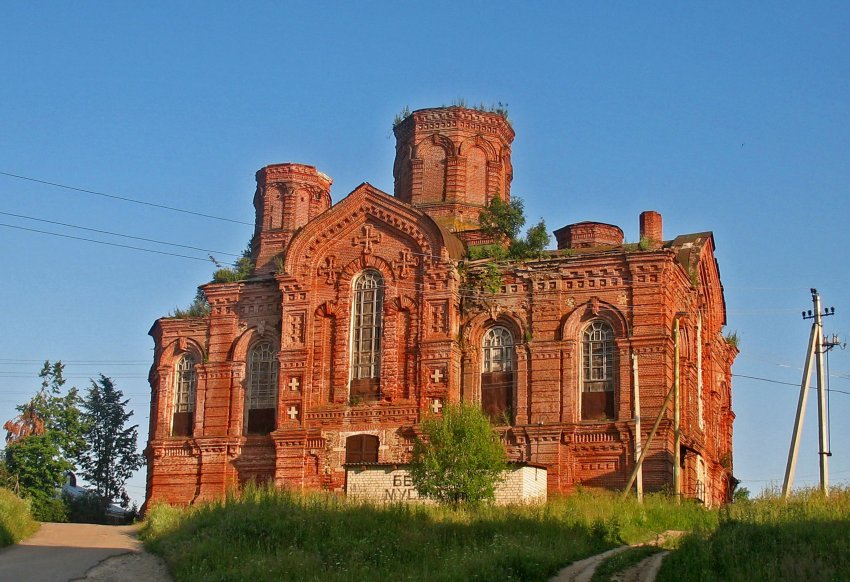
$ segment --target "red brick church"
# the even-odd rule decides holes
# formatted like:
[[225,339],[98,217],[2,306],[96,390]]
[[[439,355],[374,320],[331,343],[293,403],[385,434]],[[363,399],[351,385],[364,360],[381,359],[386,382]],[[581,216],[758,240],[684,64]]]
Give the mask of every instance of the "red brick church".
[[[643,444],[658,416],[661,420],[644,462],[643,483],[648,490],[672,489],[675,458],[679,456],[682,494],[715,505],[729,498],[732,470],[731,366],[738,350],[724,339],[725,303],[710,231],[664,238],[660,214],[646,211],[640,217],[640,244],[627,244],[619,226],[585,221],[555,230],[557,249],[525,261],[466,260],[469,247],[492,242],[478,227],[479,213],[492,197],[511,198],[513,128],[503,115],[459,107],[418,110],[397,124],[393,195],[365,183],[332,205],[330,178],[312,166],[290,163],[265,166],[257,174],[253,275],[237,282],[202,285],[212,311],[204,318],[159,318],[150,331],[155,343],[148,458],[147,500],[184,504],[223,496],[227,489],[255,479],[286,487],[343,490],[347,463],[405,464],[423,418],[451,402],[479,403],[495,422],[511,461],[547,467],[548,491],[568,493],[578,486],[623,488],[635,464],[635,389],[639,389]],[[675,436],[675,400],[664,400],[675,383],[679,386],[680,439]],[[497,288],[478,286],[477,273],[495,271]]]

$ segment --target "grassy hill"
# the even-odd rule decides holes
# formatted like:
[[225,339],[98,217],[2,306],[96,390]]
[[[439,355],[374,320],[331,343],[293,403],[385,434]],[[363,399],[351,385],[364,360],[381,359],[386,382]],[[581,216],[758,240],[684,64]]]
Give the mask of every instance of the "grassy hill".
[[626,542],[640,541],[668,529],[713,530],[718,524],[718,514],[691,503],[677,506],[662,496],[650,496],[643,507],[633,500],[620,501],[615,495],[603,492],[581,492],[566,498],[557,498],[542,506],[477,507],[458,510],[422,505],[397,505],[379,506],[350,502],[340,496],[323,493],[300,493],[251,488],[238,497],[184,510],[163,506],[152,507],[141,534],[149,549],[164,556],[176,580],[430,580],[546,580],[566,564]]

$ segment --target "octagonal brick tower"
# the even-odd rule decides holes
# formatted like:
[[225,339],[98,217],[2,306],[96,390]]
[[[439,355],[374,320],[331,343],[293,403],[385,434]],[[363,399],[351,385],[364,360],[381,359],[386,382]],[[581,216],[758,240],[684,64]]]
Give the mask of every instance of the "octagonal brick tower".
[[394,168],[394,196],[424,211],[453,233],[478,229],[478,213],[495,195],[506,201],[510,200],[510,187],[512,179],[511,146],[515,134],[509,122],[502,114],[453,106],[416,110],[393,128],[397,141]]
[[274,258],[284,250],[295,232],[331,206],[330,188],[332,183],[332,179],[312,166],[294,163],[283,163],[266,166],[256,173],[257,188],[254,199],[256,215],[254,236],[252,240],[255,274],[267,274],[276,270]]

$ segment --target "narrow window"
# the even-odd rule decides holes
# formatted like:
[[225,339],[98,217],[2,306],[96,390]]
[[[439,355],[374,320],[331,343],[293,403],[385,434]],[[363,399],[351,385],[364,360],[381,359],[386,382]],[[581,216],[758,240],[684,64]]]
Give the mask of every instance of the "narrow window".
[[482,369],[481,384],[482,406],[485,413],[492,421],[501,424],[510,423],[513,410],[514,374],[514,361],[515,357],[513,336],[509,330],[501,326],[495,326],[486,331],[483,340]]
[[255,345],[250,351],[248,361],[248,381],[246,395],[246,418],[247,434],[267,434],[275,429],[275,418],[277,399],[277,360],[271,342],[264,341]]
[[383,307],[383,279],[377,271],[367,270],[358,277],[354,284],[354,293],[352,311],[351,398],[356,399],[375,400],[379,398],[380,390],[379,378]]
[[605,420],[614,418],[615,398],[615,355],[614,350],[613,331],[609,324],[599,320],[590,323],[583,332],[582,351],[582,372],[581,385],[582,389],[581,416],[582,420]]
[[181,357],[176,367],[175,375],[174,403],[172,425],[172,436],[192,436],[194,416],[194,405],[196,386],[195,361],[192,355],[186,354]]

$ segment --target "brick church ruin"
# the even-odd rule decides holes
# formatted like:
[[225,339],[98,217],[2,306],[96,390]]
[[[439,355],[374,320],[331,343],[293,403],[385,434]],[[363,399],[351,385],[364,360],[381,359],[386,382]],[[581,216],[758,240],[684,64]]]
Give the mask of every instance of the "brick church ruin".
[[[648,490],[672,489],[676,456],[680,457],[682,495],[716,505],[730,498],[732,478],[731,366],[738,350],[724,339],[725,303],[710,231],[664,239],[660,214],[649,211],[640,215],[640,243],[627,244],[619,226],[583,221],[556,229],[557,248],[526,261],[467,260],[469,247],[496,242],[479,228],[479,213],[492,197],[511,198],[513,128],[501,114],[456,107],[417,110],[395,125],[394,195],[365,183],[333,205],[330,178],[310,165],[287,163],[266,166],[257,172],[256,225],[251,247],[255,268],[247,279],[201,286],[212,310],[206,317],[160,318],[149,331],[155,341],[146,499],[182,504],[223,496],[227,489],[254,480],[295,488],[345,490],[346,467],[358,463],[403,464],[408,460],[421,420],[451,402],[477,403],[492,418],[511,462],[546,467],[549,493],[568,493],[578,486],[623,488],[635,464],[635,392],[638,386],[643,444],[657,416],[661,420],[644,462],[643,483]],[[680,440],[675,435],[675,400],[664,400],[675,384],[679,385]],[[496,286],[481,287],[476,274],[496,272]]]

